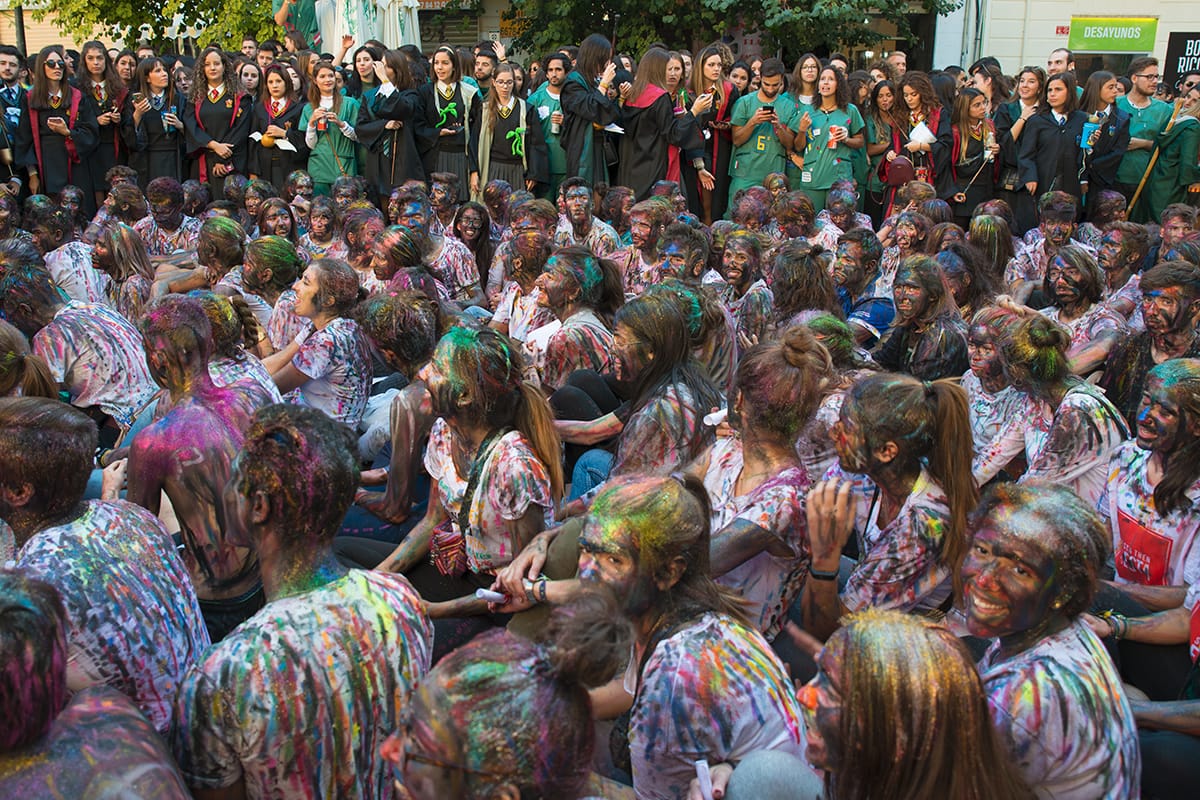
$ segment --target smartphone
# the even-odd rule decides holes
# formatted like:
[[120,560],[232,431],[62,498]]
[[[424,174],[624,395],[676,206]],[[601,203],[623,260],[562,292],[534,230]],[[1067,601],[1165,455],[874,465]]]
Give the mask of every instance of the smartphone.
[[136,105],[142,102],[146,99],[144,94],[140,92],[134,92],[131,96],[132,103]]
[[768,112],[773,114],[775,111],[773,104],[771,105],[762,105],[762,109]]

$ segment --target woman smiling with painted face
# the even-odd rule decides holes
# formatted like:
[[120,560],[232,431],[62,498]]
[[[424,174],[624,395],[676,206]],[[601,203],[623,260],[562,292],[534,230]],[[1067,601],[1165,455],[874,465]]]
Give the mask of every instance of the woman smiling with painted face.
[[365,412],[371,377],[371,364],[367,341],[349,314],[359,298],[359,280],[353,270],[343,262],[327,259],[319,259],[308,266],[295,286],[295,314],[310,321],[311,327],[302,332],[294,341],[263,361],[283,393],[296,390],[295,402],[320,409],[330,416],[353,427],[360,422]]
[[1108,547],[1106,530],[1090,505],[1062,487],[1001,485],[988,492],[972,518],[972,542],[961,569],[962,601],[967,627],[973,635],[995,640],[979,665],[995,726],[1029,786],[1042,797],[1137,798],[1141,768],[1136,725],[1119,676],[1103,646],[1079,616],[1092,601]]

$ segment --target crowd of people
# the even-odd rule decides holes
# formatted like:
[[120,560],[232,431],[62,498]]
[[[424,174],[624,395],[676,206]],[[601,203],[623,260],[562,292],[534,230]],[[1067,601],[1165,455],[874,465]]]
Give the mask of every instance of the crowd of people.
[[210,46],[192,61],[86,44],[78,54],[50,45],[29,61],[1,46],[0,257],[0,792],[13,797],[538,799],[601,798],[1178,798],[1200,781],[1200,193],[1200,71],[1183,75],[1174,105],[1156,99],[1160,67],[1152,56],[1077,80],[1069,50],[1015,72],[991,58],[929,74],[908,69],[903,52],[855,71],[846,56],[738,59],[719,41],[693,55],[656,42],[634,62],[597,33],[523,67],[496,45],[389,50],[376,41],[319,55],[291,25],[285,46],[247,38],[238,54]]

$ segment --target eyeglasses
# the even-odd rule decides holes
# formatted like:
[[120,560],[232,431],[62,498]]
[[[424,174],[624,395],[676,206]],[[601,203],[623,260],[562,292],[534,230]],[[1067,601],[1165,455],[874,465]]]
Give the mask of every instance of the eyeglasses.
[[48,60],[44,62],[47,67],[54,69],[60,69],[65,66],[65,62],[60,60]]
[[1134,77],[1136,78],[1153,80],[1157,81],[1161,78],[1161,74],[1145,74],[1141,75],[1135,75]]

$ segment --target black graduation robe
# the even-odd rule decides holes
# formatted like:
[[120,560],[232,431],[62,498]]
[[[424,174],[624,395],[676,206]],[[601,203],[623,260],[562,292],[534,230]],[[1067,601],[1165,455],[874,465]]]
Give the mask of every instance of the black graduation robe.
[[[207,93],[200,102],[187,103],[183,120],[186,132],[186,149],[192,159],[190,176],[210,184],[214,199],[223,196],[224,178],[214,175],[212,169],[216,164],[231,164],[235,171],[245,175],[247,166],[248,138],[253,101],[248,94],[234,95],[227,90],[214,102]],[[206,147],[213,140],[233,146],[233,151],[230,158],[222,159]]]
[[594,125],[604,126],[620,122],[622,114],[620,106],[604,94],[594,85],[590,86],[579,72],[573,70],[564,82],[561,90],[560,99],[564,120],[560,141],[566,155],[567,177],[580,176],[594,186],[598,182],[608,182],[607,165],[603,153],[604,131],[595,129]]
[[[387,96],[381,96],[375,88],[366,93],[360,106],[356,128],[359,142],[365,149],[364,175],[374,193],[381,198],[388,197],[393,188],[411,179],[426,181],[426,171],[417,142],[417,131],[427,125],[422,117],[423,107],[418,92],[414,89],[391,91]],[[387,122],[398,119],[403,125],[393,131],[386,128]]]
[[[247,168],[250,173],[270,183],[282,194],[288,174],[296,170],[307,169],[309,150],[305,142],[305,130],[298,124],[305,102],[298,100],[291,101],[278,117],[272,116],[268,100],[256,102],[251,110],[247,145]],[[251,133],[264,133],[269,125],[275,125],[287,130],[287,141],[297,148],[295,152],[280,149],[274,146],[267,148],[249,137]]]
[[[638,201],[647,199],[654,183],[667,178],[669,145],[675,145],[685,151],[699,152],[704,145],[693,117],[688,111],[676,118],[672,98],[665,91],[660,94],[645,107],[638,107],[627,102],[623,110],[623,125],[625,132],[621,139],[619,151],[620,155],[616,184],[632,188]],[[681,153],[680,158],[688,157]]]
[[1035,198],[1051,190],[1064,191],[1079,198],[1081,194],[1080,171],[1082,164],[1082,151],[1080,147],[1080,140],[1087,114],[1076,110],[1066,117],[1065,124],[1060,126],[1049,110],[1035,115],[1028,120],[1020,139],[1019,162],[1020,180],[1022,185],[1036,181]]
[[[70,121],[71,93],[79,93],[78,89],[64,84],[61,105],[56,109],[47,107],[35,110],[38,118],[35,132],[29,106],[30,92],[21,97],[21,114],[15,145],[16,163],[27,170],[31,169],[39,173],[40,183],[39,193],[51,195],[56,194],[65,186],[87,176],[85,161],[97,146],[98,130],[93,106],[80,95],[73,126]],[[70,155],[67,138],[51,131],[46,120],[57,116],[67,122],[75,155]],[[35,135],[40,145],[41,156],[39,165],[38,150],[34,141]]]
[[127,102],[122,110],[121,135],[128,152],[128,165],[138,171],[138,183],[143,190],[150,181],[158,177],[170,177],[182,182],[186,177],[183,172],[183,151],[185,136],[184,131],[164,126],[162,117],[166,113],[173,113],[183,122],[185,114],[178,102],[172,106],[165,106],[161,112],[151,108],[142,118],[140,124],[133,125],[133,102]]

